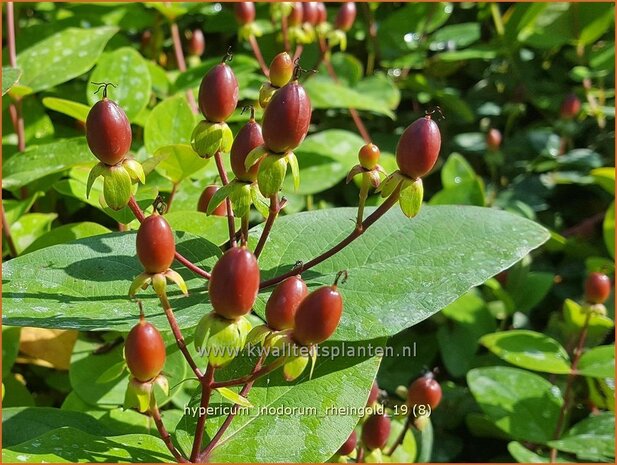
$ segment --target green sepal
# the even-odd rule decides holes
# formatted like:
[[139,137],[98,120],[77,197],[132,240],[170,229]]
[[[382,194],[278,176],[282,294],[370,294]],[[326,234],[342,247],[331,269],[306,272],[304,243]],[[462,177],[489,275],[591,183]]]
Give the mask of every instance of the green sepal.
[[317,359],[318,353],[316,349],[316,346],[312,346],[311,349],[310,354],[311,366],[309,374],[309,380],[312,379],[313,374]]
[[122,165],[125,169],[131,178],[132,182],[140,182],[141,184],[145,184],[145,173],[142,166],[140,162],[134,159],[125,159],[122,163]]
[[234,403],[240,406],[249,408],[253,406],[248,399],[241,395],[228,388],[222,387],[215,389],[220,395]]
[[246,183],[239,181],[232,181],[229,185],[233,184],[229,198],[232,202],[234,214],[238,217],[243,217],[249,213],[252,202],[251,188],[251,184]]
[[364,169],[360,164],[356,164],[348,173],[346,179],[346,183],[348,183],[352,181],[355,176],[366,171]]
[[423,199],[423,185],[421,177],[414,180],[408,179],[403,182],[400,192],[399,203],[401,209],[408,218],[413,218],[418,214],[421,208]]
[[347,36],[345,32],[341,30],[336,29],[329,32],[327,37],[329,45],[332,47],[339,45],[342,52],[346,50],[347,42]]
[[283,367],[283,374],[286,381],[293,381],[299,377],[305,370],[308,364],[309,360],[309,356],[303,355],[292,357],[287,360]]
[[287,170],[287,159],[285,155],[268,154],[261,162],[257,180],[260,192],[266,197],[269,197],[278,193],[282,186]]
[[142,413],[149,411],[153,399],[152,390],[152,382],[148,382],[142,383],[131,376],[126,390],[123,408],[126,409],[135,408]]
[[274,94],[278,89],[277,87],[273,86],[270,82],[266,82],[260,87],[259,94],[259,103],[261,108],[265,109],[269,103],[272,98]]
[[291,170],[293,180],[294,190],[295,191],[299,190],[300,180],[300,172],[297,158],[293,152],[288,152],[286,155],[287,160]]
[[165,275],[161,273],[157,273],[152,275],[152,286],[156,294],[160,297],[166,295],[166,288],[167,284]]
[[228,143],[229,136],[223,129],[229,129],[226,123],[214,123],[204,120],[195,127],[191,136],[191,145],[194,151],[202,158],[211,158],[217,151],[222,150],[222,146]]
[[172,282],[176,284],[180,289],[182,293],[186,296],[188,295],[188,289],[184,280],[180,274],[169,268],[164,274],[167,279]]
[[265,218],[267,218],[269,214],[269,205],[267,200],[260,192],[257,184],[253,183],[251,186],[251,192],[252,200],[253,204],[258,212]]
[[103,172],[104,180],[104,184],[103,193],[106,204],[113,210],[118,211],[127,205],[131,196],[131,189],[132,183],[129,174],[124,167],[120,165],[112,166]]
[[134,297],[137,292],[139,288],[145,289],[150,283],[152,279],[152,275],[148,273],[144,272],[136,277],[133,281],[131,285],[128,294],[130,298]]
[[209,364],[216,368],[220,368],[233,360],[243,350],[248,334],[251,329],[251,324],[244,316],[237,320],[228,320],[218,315],[213,311],[202,317],[195,331],[195,347],[202,357],[207,355]]
[[272,2],[270,5],[270,14],[272,19],[276,21],[276,20],[280,20],[283,16],[289,16],[293,8],[293,2]]
[[169,382],[165,376],[160,373],[155,379],[151,381],[153,387],[152,392],[154,402],[158,402],[163,403],[167,397],[169,397],[170,388],[169,387]]
[[247,156],[245,160],[245,169],[248,171],[254,165],[263,157],[269,153],[267,148],[263,145],[261,145],[252,150]]
[[90,170],[87,182],[86,191],[86,198],[89,198],[90,193],[93,185],[95,181],[98,177],[103,175],[110,168],[102,162],[99,162]]
[[395,171],[384,180],[376,190],[376,192],[380,192],[382,197],[389,197],[399,185],[401,183],[409,178],[401,174],[400,171]]
[[365,456],[364,461],[367,463],[384,463],[383,456],[381,449],[375,449],[373,450],[369,451],[368,450],[366,455]]
[[238,39],[246,41],[252,36],[257,37],[261,37],[263,34],[263,29],[255,22],[251,22],[241,26],[238,30]]
[[220,123],[218,123],[221,127],[222,134],[221,137],[221,142],[219,150],[226,153],[230,152],[234,139],[233,133],[225,121]]
[[272,331],[268,326],[264,324],[264,325],[255,326],[250,332],[247,337],[246,344],[253,346],[260,345],[264,345],[265,341],[268,336]]
[[233,181],[218,189],[215,193],[210,200],[207,209],[206,214],[211,215],[216,208],[223,202],[224,202],[227,197],[230,197],[231,193],[234,188],[235,183]]

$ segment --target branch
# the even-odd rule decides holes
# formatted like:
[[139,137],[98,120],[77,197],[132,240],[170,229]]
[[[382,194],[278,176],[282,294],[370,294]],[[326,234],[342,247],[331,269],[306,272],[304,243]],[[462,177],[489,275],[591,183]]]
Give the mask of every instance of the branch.
[[257,370],[252,372],[251,374],[225,381],[215,382],[211,385],[213,389],[217,389],[223,387],[229,387],[241,385],[254,382],[257,379],[265,375],[274,371],[283,365],[287,361],[287,357],[280,357],[275,360],[269,364],[262,367]]
[[215,368],[210,365],[209,364],[205,376],[201,379],[202,385],[202,395],[200,404],[199,417],[197,422],[191,456],[191,462],[196,462],[198,458],[204,433],[207,416],[207,410],[209,405],[212,389]]
[[[235,228],[234,215],[230,198],[228,196],[226,199],[227,212],[228,224],[230,240],[230,246],[234,247],[236,243],[235,236]],[[220,151],[217,151],[214,156],[218,172],[222,182],[223,186],[227,185],[229,182],[227,174],[222,159]]]
[[[171,32],[178,69],[182,72],[186,71],[187,67],[182,48],[182,44],[179,31],[178,25],[173,20],[170,24]],[[187,98],[192,110],[196,115],[198,112],[198,107],[192,90],[188,89],[186,92]],[[166,5],[169,6],[170,2],[165,2]]]
[[405,435],[410,426],[411,422],[411,417],[412,416],[408,415],[403,427],[403,429],[389,450],[386,455],[391,456],[398,446],[403,443]]
[[304,46],[301,44],[297,44],[296,47],[292,60],[295,64],[296,60],[299,60],[303,52],[303,50]]
[[283,14],[282,16],[281,14],[281,26],[283,41],[284,48],[285,52],[289,52],[290,50],[290,46],[288,36],[288,29],[287,16]]
[[268,67],[265,62],[258,43],[254,35],[251,34],[248,38],[248,41],[257,60],[262,71],[266,78],[269,78],[269,71]]
[[278,194],[275,194],[270,197],[270,203],[269,214],[267,219],[265,225],[254,252],[255,257],[258,258],[262,251],[265,245],[268,236],[276,219],[281,208],[279,205]]
[[179,463],[189,463],[176,448],[172,441],[171,437],[167,431],[162,421],[160,413],[156,404],[151,407],[150,413],[156,425],[159,434],[168,448],[171,453],[174,457]]
[[360,236],[374,223],[390,209],[398,200],[400,192],[400,184],[391,195],[372,213],[361,223],[360,227],[356,227],[346,238],[330,249],[319,256],[307,262],[302,264],[283,274],[260,283],[260,289],[262,289],[275,285],[289,277],[300,274],[324,261],[343,249]]

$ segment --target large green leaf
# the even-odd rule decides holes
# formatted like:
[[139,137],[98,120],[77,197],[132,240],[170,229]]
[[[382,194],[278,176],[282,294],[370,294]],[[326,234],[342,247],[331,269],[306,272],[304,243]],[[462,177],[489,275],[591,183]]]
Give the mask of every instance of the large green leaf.
[[613,413],[609,412],[605,412],[598,415],[589,417],[576,424],[558,440],[552,441],[548,445],[562,451],[576,454],[579,459],[585,461],[614,461],[615,453],[615,418]]
[[162,147],[160,147],[153,156],[162,160],[157,164],[156,170],[174,183],[179,183],[189,177],[197,177],[198,172],[208,164],[210,159],[203,158],[199,157],[189,144],[176,144]]
[[34,92],[50,88],[79,76],[89,70],[96,62],[110,38],[119,30],[114,27],[100,27],[89,29],[68,28],[49,37],[20,53],[17,57],[17,64],[22,70],[21,85],[30,87]]
[[570,370],[570,361],[566,350],[555,340],[538,332],[527,330],[511,330],[486,335],[479,341],[488,349],[507,362],[520,367],[541,372],[559,374],[568,374]]
[[193,130],[195,126],[195,119],[190,107],[188,104],[184,95],[178,95],[167,99],[159,103],[151,112],[146,121],[144,129],[144,141],[146,149],[149,154],[154,154],[156,150],[162,147],[178,144],[190,144],[191,136]]
[[[209,216],[202,212],[182,210],[176,211],[175,210],[166,214],[165,217],[173,230],[179,231],[183,231],[206,238],[209,241],[217,245],[222,245],[229,240],[229,236],[228,221],[226,216]],[[236,228],[240,228],[240,220],[236,218]]]
[[5,95],[10,89],[19,79],[21,75],[21,71],[19,68],[3,67],[2,70],[2,95]]
[[52,97],[45,97],[42,101],[43,105],[48,108],[76,119],[77,120],[85,123],[90,107],[81,103],[64,99]]
[[488,367],[471,370],[467,375],[467,381],[471,391],[482,410],[487,414],[497,427],[507,433],[514,439],[541,444],[550,441],[553,437],[563,399],[553,385],[540,376],[517,368],[503,367]]
[[67,243],[78,239],[112,232],[107,228],[97,223],[91,222],[81,222],[66,224],[54,229],[35,240],[24,252],[27,253],[53,245]]
[[580,374],[586,376],[600,378],[614,378],[615,372],[615,345],[606,345],[593,348],[584,353],[579,362],[577,369]]

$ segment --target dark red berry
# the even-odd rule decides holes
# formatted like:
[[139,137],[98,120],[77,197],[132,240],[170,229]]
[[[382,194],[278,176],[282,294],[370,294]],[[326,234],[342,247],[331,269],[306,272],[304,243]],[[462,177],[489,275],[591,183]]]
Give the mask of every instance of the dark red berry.
[[140,42],[142,50],[146,50],[150,44],[152,39],[152,34],[150,30],[146,30],[142,33]]
[[383,448],[386,444],[388,440],[391,428],[391,420],[384,414],[380,414],[376,413],[369,417],[362,427],[362,440],[366,448],[370,450],[379,449]]
[[302,2],[303,12],[303,21],[312,25],[316,25],[319,18],[319,13],[318,9],[317,2]]
[[560,112],[561,117],[565,119],[571,119],[578,115],[581,109],[581,102],[575,93],[570,93],[572,94],[567,95],[561,105]]
[[93,154],[102,162],[108,165],[113,165],[117,164],[123,160],[130,149],[132,140],[132,135],[130,123],[125,113],[120,106],[107,98],[103,98],[92,107],[88,114],[86,122],[86,136],[88,145]]
[[151,324],[141,317],[139,323],[131,329],[125,341],[125,356],[126,362],[131,373],[136,379],[142,382],[146,382],[157,376],[161,371],[165,363],[166,355],[165,345],[161,335],[157,329]]
[[350,454],[355,450],[357,442],[357,436],[355,430],[354,430],[346,441],[341,446],[337,453],[339,455],[345,456]]
[[199,89],[199,105],[200,109],[209,122],[221,122],[226,120],[233,112],[236,108],[238,100],[239,90],[237,79],[231,67],[224,63],[220,63],[214,67],[204,76]]
[[143,265],[146,272],[151,273],[159,273],[164,272],[169,269],[174,259],[175,253],[175,245],[174,236],[171,228],[165,219],[157,213],[145,218],[141,224],[136,237],[136,244],[137,254],[139,259]]
[[379,148],[374,144],[370,143],[363,146],[360,150],[358,156],[359,161],[362,167],[366,169],[370,170],[374,169],[377,165],[380,157],[380,152]]
[[299,275],[288,278],[279,284],[274,290],[268,300],[266,306],[266,318],[268,326],[275,330],[282,330],[294,328],[294,321],[296,312],[301,302],[308,295],[308,288],[302,279]]
[[591,272],[588,276],[585,282],[585,300],[590,303],[595,304],[601,304],[605,302],[610,295],[611,289],[611,280],[607,275],[597,272]]
[[408,394],[407,404],[412,410],[415,405],[428,405],[432,409],[436,408],[440,402],[442,397],[442,390],[439,382],[434,379],[433,375],[430,373],[413,381],[409,387]]
[[376,402],[379,396],[379,389],[378,385],[376,381],[374,381],[370,391],[367,403],[367,406],[370,406]]
[[303,9],[302,2],[293,2],[293,6],[291,11],[288,17],[288,26],[298,26],[302,24],[303,20]]
[[281,52],[275,56],[270,65],[269,72],[269,78],[272,85],[279,88],[285,86],[292,78],[294,66],[290,55],[286,52]]
[[301,345],[307,345],[318,344],[328,339],[335,331],[339,323],[343,309],[343,303],[342,298],[335,285],[331,286],[324,286],[312,292],[302,300],[296,312],[294,323],[293,335],[293,339]]
[[318,14],[317,24],[321,24],[327,21],[327,10],[324,2],[317,2],[317,6]]
[[276,153],[283,153],[294,149],[299,146],[307,134],[311,118],[311,103],[305,90],[296,79],[275,92],[266,109],[263,118],[263,137],[267,148]]
[[396,152],[396,161],[401,172],[407,176],[414,179],[423,176],[429,172],[435,164],[438,157],[441,144],[441,137],[438,125],[428,115],[418,119],[406,128],[399,140]]
[[335,28],[344,31],[348,31],[352,27],[356,17],[356,6],[354,2],[346,2],[341,5],[337,14],[335,21]]
[[205,38],[203,33],[201,29],[194,29],[192,33],[188,42],[188,50],[189,54],[196,56],[200,56],[204,54],[205,48]]
[[230,153],[231,168],[237,179],[246,182],[254,182],[257,177],[259,166],[259,162],[255,164],[247,171],[245,167],[245,162],[246,158],[251,151],[258,146],[263,145],[264,141],[260,125],[252,118],[242,127],[234,140]]
[[502,135],[499,130],[495,128],[491,128],[487,133],[486,138],[486,143],[488,148],[492,151],[496,151],[500,148],[502,140]]
[[237,21],[240,25],[244,25],[252,22],[255,20],[256,14],[255,7],[253,2],[237,2],[234,6],[235,16]]
[[[213,196],[219,189],[219,187],[215,185],[210,185],[205,188],[201,195],[199,199],[197,208],[199,212],[206,213],[208,208],[209,203]],[[212,212],[211,214],[215,216],[227,216],[227,209],[226,202],[222,201]]]
[[236,319],[250,312],[254,304],[259,290],[260,276],[260,271],[255,255],[244,247],[234,247],[225,252],[212,269],[208,289],[211,303],[216,313],[227,319]]

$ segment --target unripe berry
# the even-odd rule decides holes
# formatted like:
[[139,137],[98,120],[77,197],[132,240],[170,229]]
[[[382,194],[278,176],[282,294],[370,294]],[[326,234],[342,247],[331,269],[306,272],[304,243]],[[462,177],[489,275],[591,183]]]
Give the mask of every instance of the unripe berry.
[[597,272],[591,272],[588,276],[585,282],[585,300],[590,303],[595,304],[601,304],[605,302],[610,295],[611,289],[611,280],[607,275]]
[[500,148],[502,140],[502,135],[499,130],[495,128],[491,128],[486,135],[486,143],[488,148],[492,151],[496,151]]
[[235,138],[231,148],[230,157],[231,167],[233,172],[238,179],[245,182],[253,182],[256,180],[259,168],[259,162],[256,163],[247,171],[245,167],[245,162],[246,158],[251,151],[264,143],[261,127],[252,117],[247,124],[242,127]]
[[290,55],[286,52],[281,52],[275,56],[270,65],[269,72],[269,79],[272,85],[279,88],[285,86],[292,78],[294,66]]
[[234,6],[235,17],[237,21],[240,25],[244,25],[252,22],[255,20],[256,14],[255,7],[253,2],[236,2]]
[[382,449],[387,443],[391,428],[391,420],[384,414],[380,414],[376,413],[369,417],[362,427],[362,440],[365,446],[369,450]]
[[339,455],[345,456],[351,454],[355,450],[357,442],[357,436],[355,430],[354,430],[346,441],[341,446],[337,452],[338,456]]
[[565,98],[561,105],[560,114],[563,119],[571,119],[578,115],[580,111],[581,107],[581,102],[578,98],[575,93],[569,93]]
[[303,9],[302,2],[293,2],[293,6],[291,11],[288,17],[288,26],[298,26],[302,24],[303,20]]
[[406,128],[399,140],[396,152],[396,161],[401,172],[407,176],[413,179],[421,177],[428,173],[434,166],[438,157],[441,144],[441,137],[438,125],[433,120],[429,115],[418,119]]
[[201,29],[193,30],[189,40],[187,48],[190,55],[199,56],[203,55],[205,48],[205,38],[203,33]]
[[288,278],[279,284],[274,290],[267,301],[266,308],[266,320],[269,327],[275,330],[282,330],[294,328],[294,321],[296,312],[301,302],[308,294],[308,287],[299,275]]
[[138,381],[145,382],[159,375],[165,363],[166,355],[165,345],[160,333],[153,325],[145,321],[142,315],[138,324],[131,329],[125,341],[125,356],[126,362],[131,373]]
[[[206,187],[199,198],[197,210],[200,212],[206,213],[208,208],[209,203],[213,196],[219,189],[219,187],[215,185],[211,185]],[[223,201],[213,210],[212,215],[217,216],[227,216],[227,206],[225,201]]]
[[373,170],[377,165],[379,161],[380,156],[380,152],[379,147],[374,144],[370,143],[363,146],[360,150],[358,156],[359,162],[362,167],[368,170]]
[[319,13],[318,9],[317,2],[302,2],[303,12],[303,21],[312,25],[316,25],[319,17]]
[[136,247],[138,257],[144,267],[145,271],[149,273],[159,273],[167,271],[173,262],[175,254],[175,242],[173,233],[171,228],[165,219],[156,212],[150,216],[145,218],[141,224],[137,233],[136,240]]
[[318,344],[328,339],[335,331],[339,323],[343,309],[343,303],[342,298],[335,285],[331,286],[324,286],[314,291],[304,298],[296,311],[292,336],[295,341],[302,345],[309,346],[307,345]]
[[250,312],[255,302],[259,290],[260,276],[260,271],[255,255],[244,247],[234,247],[226,251],[213,267],[208,289],[211,303],[216,313],[225,318],[234,320]]
[[208,121],[216,123],[225,121],[234,111],[237,105],[239,93],[239,89],[237,80],[233,71],[226,63],[220,63],[211,69],[204,77],[200,85],[198,98],[199,102],[199,108]]
[[132,140],[132,135],[130,123],[125,113],[119,105],[105,97],[91,108],[86,119],[86,136],[88,145],[93,154],[102,162],[108,165],[113,165],[117,164],[123,160],[130,149]]
[[374,404],[377,400],[379,396],[379,389],[378,385],[376,381],[374,381],[370,391],[367,403],[367,406],[370,406]]
[[356,17],[356,6],[354,2],[346,2],[341,5],[337,14],[335,21],[335,28],[346,32],[352,27]]
[[409,387],[408,392],[407,405],[413,413],[415,405],[428,405],[432,409],[436,408],[440,402],[442,397],[442,390],[439,382],[434,379],[432,372],[413,381]]

